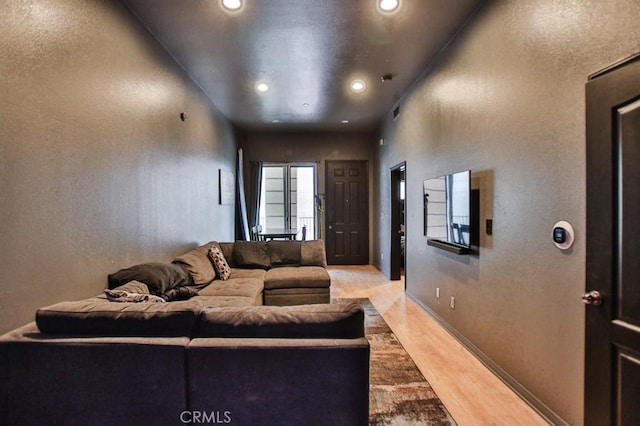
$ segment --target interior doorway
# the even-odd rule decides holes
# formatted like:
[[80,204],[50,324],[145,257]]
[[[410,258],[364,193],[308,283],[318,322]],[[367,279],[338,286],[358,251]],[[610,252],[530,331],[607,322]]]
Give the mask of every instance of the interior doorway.
[[391,175],[390,196],[391,204],[390,208],[391,214],[390,227],[390,280],[399,280],[404,275],[405,271],[406,255],[405,257],[406,235],[406,162],[402,162],[391,168]]

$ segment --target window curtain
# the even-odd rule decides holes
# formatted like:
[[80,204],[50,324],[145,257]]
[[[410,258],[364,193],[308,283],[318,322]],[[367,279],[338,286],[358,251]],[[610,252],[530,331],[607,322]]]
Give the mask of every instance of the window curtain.
[[248,203],[247,207],[248,213],[249,228],[251,228],[259,223],[259,216],[262,176],[262,167],[263,163],[259,161],[251,161],[249,165],[250,169],[249,172],[248,193],[247,195]]
[[244,184],[243,157],[243,153],[242,149],[238,149],[237,164],[236,172],[237,194],[236,198],[237,206],[236,211],[239,219],[236,222],[236,239],[241,240],[248,241],[250,238],[247,216],[247,211]]

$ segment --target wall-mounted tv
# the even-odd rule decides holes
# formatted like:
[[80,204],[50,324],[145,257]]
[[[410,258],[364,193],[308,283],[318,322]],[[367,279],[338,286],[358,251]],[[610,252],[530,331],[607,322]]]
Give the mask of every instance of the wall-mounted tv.
[[424,219],[424,233],[427,238],[427,244],[452,252],[459,254],[469,253],[471,246],[471,171],[468,170],[441,176],[423,181]]

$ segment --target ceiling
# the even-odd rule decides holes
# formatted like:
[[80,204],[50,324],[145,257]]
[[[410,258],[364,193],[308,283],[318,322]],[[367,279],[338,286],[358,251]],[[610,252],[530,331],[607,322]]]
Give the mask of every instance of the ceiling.
[[[378,5],[378,0],[244,0],[241,9],[232,12],[223,7],[220,0],[122,0],[126,4],[227,117],[240,128],[251,129],[304,128],[358,130],[373,128],[394,106],[397,101],[480,4],[482,0],[401,0],[398,8],[391,12],[383,12]],[[357,94],[350,89],[350,83],[357,79],[365,83],[365,90]],[[258,82],[268,83],[269,89],[261,94],[255,89]],[[383,83],[382,76],[392,77]]]

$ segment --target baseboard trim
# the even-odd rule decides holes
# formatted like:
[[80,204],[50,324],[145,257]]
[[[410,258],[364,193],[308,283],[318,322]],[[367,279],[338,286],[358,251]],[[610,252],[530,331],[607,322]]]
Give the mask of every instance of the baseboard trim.
[[553,425],[570,426],[567,422],[560,417],[508,373],[493,361],[477,347],[454,328],[445,321],[436,313],[408,292],[405,294],[422,308],[452,336],[497,377],[521,398],[526,403],[548,422]]

